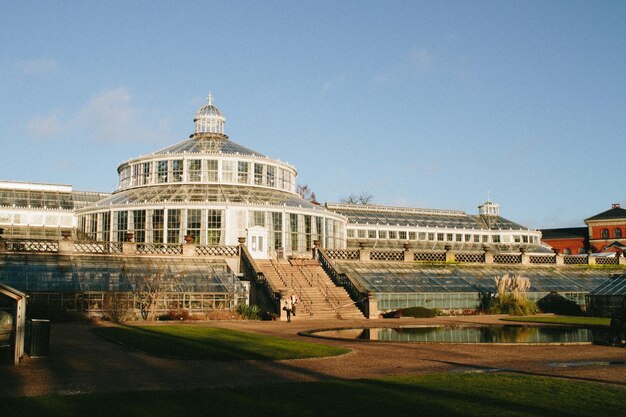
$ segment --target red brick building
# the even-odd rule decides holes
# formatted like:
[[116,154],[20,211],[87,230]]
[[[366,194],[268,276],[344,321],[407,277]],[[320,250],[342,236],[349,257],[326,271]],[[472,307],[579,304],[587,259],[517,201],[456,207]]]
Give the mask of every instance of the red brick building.
[[588,228],[584,227],[580,227],[576,228],[542,229],[542,241],[550,246],[559,253],[564,254],[583,254],[587,252],[589,246],[588,243]]
[[614,252],[623,253],[626,248],[626,209],[621,208],[620,204],[613,204],[611,209],[593,216],[585,220],[587,227],[570,228],[548,229],[542,230],[542,242],[548,244],[556,251],[563,254],[581,254],[589,251],[594,252]]
[[588,227],[588,232],[590,249],[594,252],[601,252],[605,251],[622,252],[626,249],[626,209],[621,208],[619,204],[613,204],[611,209],[584,220]]

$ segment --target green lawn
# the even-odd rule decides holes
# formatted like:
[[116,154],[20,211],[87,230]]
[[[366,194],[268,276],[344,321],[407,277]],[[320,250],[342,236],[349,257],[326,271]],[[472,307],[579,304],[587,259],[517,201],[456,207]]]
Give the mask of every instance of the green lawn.
[[518,375],[496,374],[445,374],[426,376],[408,376],[369,380],[274,384],[226,388],[171,391],[137,392],[59,396],[12,398],[0,400],[0,415],[25,417],[32,416],[98,417],[123,416],[235,416],[356,416],[360,417],[403,416],[538,416],[561,417],[598,415],[617,416],[626,415],[626,389],[598,384]]
[[514,317],[509,317],[500,319],[504,321],[525,322],[540,323],[563,324],[570,325],[593,326],[607,326],[611,323],[609,318],[585,317],[561,316],[556,315],[554,316],[536,316]]
[[273,360],[333,356],[346,353],[350,350],[321,344],[305,342],[225,329],[213,328],[198,326],[188,326],[169,325],[165,326],[123,326],[94,328],[94,332],[110,340],[156,356],[189,359],[237,360],[260,359],[269,359]]

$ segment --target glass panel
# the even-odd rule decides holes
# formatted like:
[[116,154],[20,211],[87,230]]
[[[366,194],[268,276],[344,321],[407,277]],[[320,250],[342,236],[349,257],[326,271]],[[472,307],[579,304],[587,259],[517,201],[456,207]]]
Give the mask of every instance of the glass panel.
[[238,164],[238,182],[241,183],[248,183],[249,173],[249,162],[239,161]]
[[201,180],[201,165],[202,161],[200,160],[189,160],[188,163],[188,181],[193,182],[200,182]]
[[202,217],[202,209],[189,209],[187,212],[187,232],[186,234],[192,237],[192,243],[196,244],[200,244],[201,221]]
[[207,168],[207,181],[212,182],[217,182],[218,180],[218,160],[214,160],[210,159],[212,160],[206,160]]
[[275,167],[273,166],[268,165],[267,168],[267,185],[270,187],[274,187],[276,186],[275,181]]
[[157,164],[157,182],[159,183],[163,183],[168,182],[168,161],[158,161]]
[[180,243],[180,237],[181,215],[181,209],[169,209],[167,213],[167,243]]
[[164,242],[163,238],[164,234],[164,209],[158,209],[153,211],[152,217],[153,243],[162,243]]
[[235,171],[235,162],[233,161],[228,161],[224,160],[223,162],[222,160],[222,182],[229,183],[235,182],[235,177],[234,179]]
[[183,160],[173,160],[172,163],[172,181],[175,182],[182,182],[183,176]]
[[223,214],[222,210],[208,210],[207,217],[207,245],[218,245],[221,243],[222,227],[222,220]]
[[262,164],[255,163],[254,166],[254,183],[257,185],[263,185],[264,183],[263,173],[264,169],[264,165]]
[[145,242],[146,216],[146,210],[133,210],[134,238],[134,242]]

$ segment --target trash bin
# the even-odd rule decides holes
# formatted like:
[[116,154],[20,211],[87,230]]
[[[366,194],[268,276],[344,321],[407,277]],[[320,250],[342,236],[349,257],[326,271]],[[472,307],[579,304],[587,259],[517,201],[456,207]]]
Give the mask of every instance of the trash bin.
[[27,343],[28,353],[31,358],[47,357],[49,353],[50,325],[50,321],[45,319],[31,319],[29,322],[29,339]]

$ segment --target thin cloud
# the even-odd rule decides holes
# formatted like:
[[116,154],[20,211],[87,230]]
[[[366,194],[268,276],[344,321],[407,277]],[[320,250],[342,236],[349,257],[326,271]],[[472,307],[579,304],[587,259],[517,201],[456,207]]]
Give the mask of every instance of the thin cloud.
[[345,82],[345,77],[343,76],[338,76],[324,82],[322,86],[321,92],[322,96],[326,96],[336,89],[339,85]]
[[415,70],[422,71],[430,69],[432,65],[433,59],[431,52],[427,49],[423,47],[418,48],[413,50],[409,53],[407,60]]
[[116,142],[122,141],[131,135],[133,136],[146,134],[137,130],[138,111],[131,102],[132,97],[128,90],[122,86],[111,90],[106,90],[90,99],[82,109],[76,114],[71,123],[72,129],[80,129],[87,135],[99,142],[109,141]]
[[57,61],[53,59],[45,58],[32,58],[34,59],[16,61],[15,65],[16,69],[25,74],[32,75],[44,74],[53,72],[57,70],[59,66]]
[[387,70],[373,76],[372,79],[374,83],[381,84],[399,80],[418,74],[424,74],[434,69],[434,59],[432,51],[428,48],[421,46],[411,49],[402,56],[396,64],[392,66]]
[[46,139],[60,135],[64,129],[60,121],[57,113],[53,113],[42,117],[35,117],[28,122],[26,127],[28,135],[33,138]]
[[32,138],[45,139],[66,135],[80,133],[84,139],[99,143],[108,142],[136,142],[151,139],[156,139],[160,136],[164,136],[169,127],[167,120],[158,120],[146,119],[139,108],[134,104],[132,94],[124,86],[105,90],[94,96],[64,121],[60,119],[58,110],[45,116],[35,116],[27,125],[27,132]]

